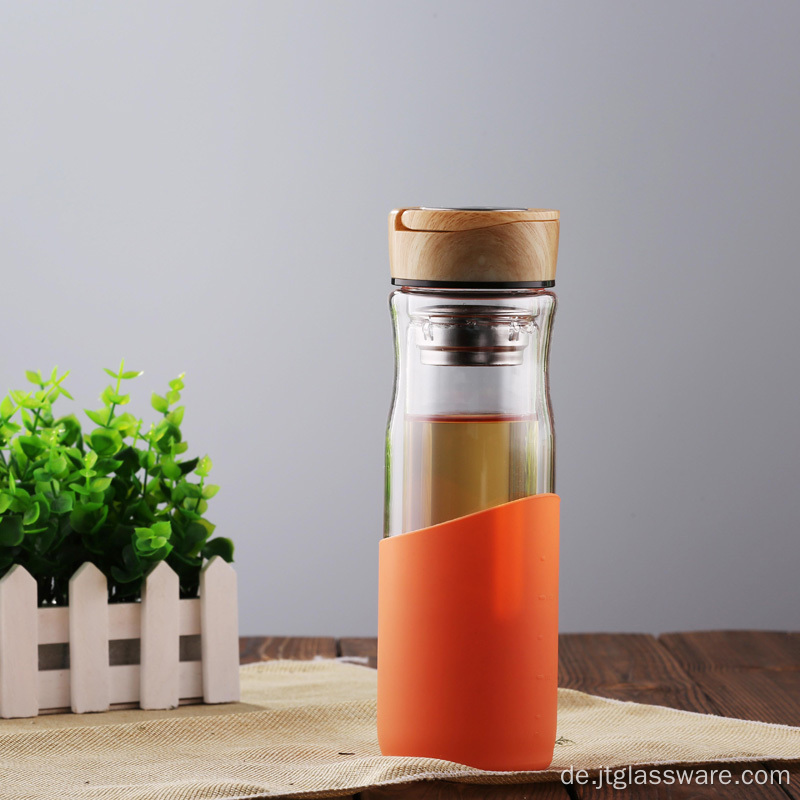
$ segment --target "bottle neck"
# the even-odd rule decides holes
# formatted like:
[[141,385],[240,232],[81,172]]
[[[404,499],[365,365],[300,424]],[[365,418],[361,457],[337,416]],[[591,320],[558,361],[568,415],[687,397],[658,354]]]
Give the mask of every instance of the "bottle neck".
[[543,290],[435,290],[413,287],[394,291],[391,304],[395,325],[398,388],[402,383],[406,412],[413,414],[528,414],[533,404],[537,385],[541,385],[547,366],[548,343],[555,301],[554,293]]

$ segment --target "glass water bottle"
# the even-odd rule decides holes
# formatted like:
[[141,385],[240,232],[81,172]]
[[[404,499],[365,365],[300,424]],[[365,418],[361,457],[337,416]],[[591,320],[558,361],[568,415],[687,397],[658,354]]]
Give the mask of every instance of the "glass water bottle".
[[390,250],[394,290],[390,300],[396,359],[394,392],[386,439],[386,485],[384,538],[381,548],[378,678],[379,739],[384,754],[442,758],[487,769],[540,769],[550,764],[555,736],[557,649],[558,499],[555,493],[555,450],[548,382],[549,346],[556,299],[553,291],[559,227],[559,212],[539,209],[411,209],[395,210],[390,216]]

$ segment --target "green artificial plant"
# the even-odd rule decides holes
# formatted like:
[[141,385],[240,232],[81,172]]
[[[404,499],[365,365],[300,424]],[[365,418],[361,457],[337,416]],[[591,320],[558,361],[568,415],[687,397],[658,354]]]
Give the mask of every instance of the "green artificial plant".
[[123,393],[123,384],[142,374],[124,369],[124,360],[117,371],[105,369],[113,381],[101,394],[103,408],[84,412],[95,428],[85,431],[74,414],[55,416],[52,408],[60,396],[73,399],[63,384],[69,373],[59,374],[55,368],[47,379],[38,372],[27,371],[27,379],[35,388],[11,391],[0,403],[0,577],[14,564],[21,564],[37,579],[40,604],[67,604],[69,578],[85,560],[92,562],[107,576],[110,600],[132,600],[139,597],[143,578],[154,564],[166,560],[179,576],[182,597],[196,596],[203,561],[217,554],[231,562],[234,548],[230,539],[212,536],[215,527],[205,517],[209,501],[220,488],[206,482],[212,465],[208,456],[182,459],[189,448],[180,431],[185,409],[180,403],[183,375],[171,381],[164,397],[153,393],[151,404],[161,418],[149,425],[125,410],[131,395]]

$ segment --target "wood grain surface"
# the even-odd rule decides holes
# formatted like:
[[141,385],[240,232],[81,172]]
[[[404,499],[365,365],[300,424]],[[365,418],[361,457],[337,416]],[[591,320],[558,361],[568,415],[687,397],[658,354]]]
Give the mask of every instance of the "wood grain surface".
[[338,639],[338,653],[340,657],[356,660],[366,659],[366,665],[373,668],[377,667],[377,639],[366,637],[352,637]]
[[393,210],[389,216],[389,245],[391,277],[398,280],[462,282],[472,283],[550,281],[555,280],[559,238],[559,216],[557,211],[538,209],[514,211],[492,210],[477,211],[465,210],[412,208]]
[[[757,631],[709,631],[699,632],[663,634],[658,641],[669,650],[691,678],[714,704],[716,713],[724,716],[800,726],[800,633]],[[800,762],[776,763],[763,765],[770,769],[790,769],[790,782],[782,786],[784,793],[795,800],[800,800]]]
[[337,657],[337,644],[335,638],[321,637],[240,637],[240,662],[244,664],[279,659],[304,660],[311,660],[316,657],[333,658]]

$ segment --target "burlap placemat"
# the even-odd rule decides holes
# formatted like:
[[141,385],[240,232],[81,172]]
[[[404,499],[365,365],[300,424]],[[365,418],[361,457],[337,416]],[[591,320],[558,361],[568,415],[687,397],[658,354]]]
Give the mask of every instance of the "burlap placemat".
[[384,757],[379,754],[375,724],[376,672],[360,666],[322,660],[310,662],[274,661],[242,668],[243,703],[216,707],[186,707],[170,712],[123,711],[92,715],[63,715],[24,720],[0,720],[0,784],[3,800],[179,800],[228,800],[269,796],[328,797],[355,792],[366,787],[425,779],[441,779],[480,783],[517,783],[559,779],[560,772],[571,767],[590,770],[614,766],[735,761],[800,759],[800,728],[716,717],[653,706],[609,700],[566,689],[559,690],[559,743],[551,770],[533,773],[491,773],[433,759]]

